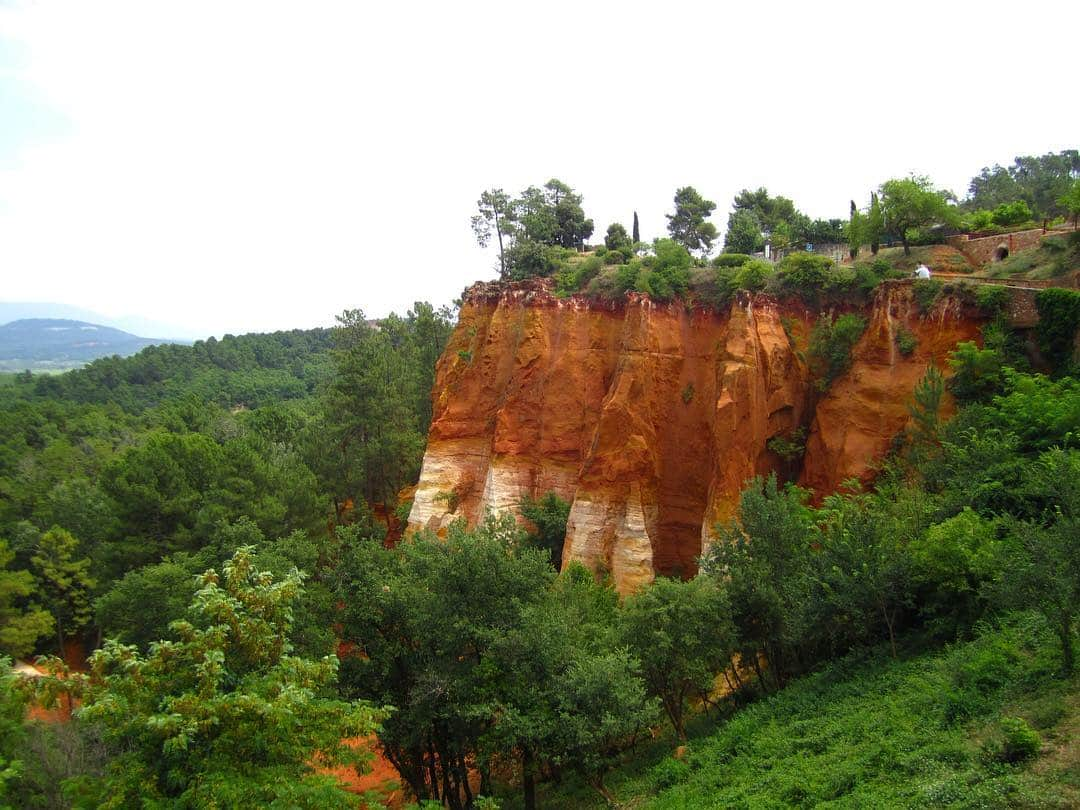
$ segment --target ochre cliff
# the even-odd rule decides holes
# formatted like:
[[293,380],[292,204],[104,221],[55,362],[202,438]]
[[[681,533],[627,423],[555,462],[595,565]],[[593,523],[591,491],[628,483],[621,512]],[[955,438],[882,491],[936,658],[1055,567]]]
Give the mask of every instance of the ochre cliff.
[[[408,526],[442,532],[455,517],[477,523],[486,511],[514,510],[524,496],[554,491],[572,504],[563,558],[610,571],[620,592],[629,592],[657,574],[690,574],[716,522],[731,517],[746,479],[781,468],[783,461],[767,448],[768,440],[811,424],[803,475],[806,484],[826,492],[851,475],[865,476],[906,420],[905,402],[933,356],[940,366],[945,352],[977,332],[977,322],[946,306],[923,320],[914,313],[909,291],[901,287],[880,294],[851,370],[818,403],[803,357],[807,331],[817,314],[798,304],[780,304],[765,296],[742,295],[723,313],[678,302],[661,305],[635,293],[616,303],[555,297],[545,279],[511,284],[478,284],[466,291],[458,324],[437,369],[433,423]],[[909,357],[900,357],[891,336],[901,321],[917,336],[919,348]]]
[[[820,496],[834,492],[847,478],[858,478],[864,485],[872,480],[876,463],[885,455],[895,436],[908,424],[911,394],[931,363],[948,374],[948,355],[960,341],[978,340],[982,320],[966,310],[955,297],[942,297],[931,312],[920,316],[908,286],[887,285],[880,289],[869,315],[869,325],[853,352],[852,366],[844,376],[835,381],[816,406],[807,443],[800,483]],[[913,352],[905,357],[900,353],[895,336],[905,329],[917,341]],[[946,397],[942,408],[949,409],[953,403]]]

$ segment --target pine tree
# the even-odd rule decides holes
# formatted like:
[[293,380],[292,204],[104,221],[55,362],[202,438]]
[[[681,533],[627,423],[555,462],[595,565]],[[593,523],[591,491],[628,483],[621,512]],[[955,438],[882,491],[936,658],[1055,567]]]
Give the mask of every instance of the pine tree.
[[90,559],[74,559],[79,541],[69,532],[57,526],[42,535],[36,554],[30,560],[37,574],[46,605],[54,617],[60,656],[64,655],[64,636],[74,634],[89,623],[93,614],[90,598],[90,594],[96,583],[89,573]]
[[633,217],[632,236],[632,241],[636,244],[640,242],[640,235],[638,215],[635,210]]

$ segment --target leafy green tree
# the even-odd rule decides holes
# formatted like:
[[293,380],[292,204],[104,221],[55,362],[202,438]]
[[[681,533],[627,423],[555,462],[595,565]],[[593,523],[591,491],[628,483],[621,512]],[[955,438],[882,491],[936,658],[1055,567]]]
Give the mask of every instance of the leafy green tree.
[[1060,371],[1068,368],[1076,356],[1076,336],[1080,327],[1080,291],[1061,288],[1049,288],[1037,292],[1036,303],[1040,318],[1036,330],[1040,350],[1055,370]]
[[641,242],[639,223],[638,213],[634,210],[632,230],[632,240],[633,244],[637,244]]
[[205,559],[195,556],[180,554],[156,564],[144,566],[130,571],[112,585],[95,603],[97,622],[104,634],[123,643],[134,645],[144,651],[154,642],[167,638],[170,624],[184,616],[195,592],[197,574],[206,570]]
[[852,199],[850,209],[850,216],[845,231],[845,237],[848,244],[850,257],[854,260],[858,255],[861,246],[865,240],[867,230],[865,217],[857,208],[854,201]]
[[593,220],[586,218],[582,205],[583,197],[566,184],[556,179],[551,179],[541,189],[530,185],[513,203],[516,239],[541,245],[577,249],[594,232]]
[[967,627],[971,627],[982,615],[986,606],[986,587],[995,574],[995,566],[999,558],[996,522],[985,518],[966,507],[962,512],[932,526],[912,539],[909,548],[916,598],[921,614],[934,626],[954,637]]
[[85,558],[75,560],[80,542],[66,530],[55,527],[41,536],[36,552],[31,559],[38,581],[43,600],[55,622],[59,654],[64,656],[64,639],[77,633],[91,621],[93,615],[90,596],[97,582],[89,574],[90,560]]
[[888,231],[903,242],[905,255],[910,255],[909,232],[917,228],[940,224],[950,224],[956,220],[956,211],[949,201],[949,193],[935,189],[927,177],[913,177],[888,180],[880,187],[882,214]]
[[701,570],[710,576],[719,578],[729,597],[739,659],[754,666],[763,688],[766,682],[758,663],[759,654],[765,652],[774,683],[779,687],[792,675],[798,672],[817,627],[811,608],[820,601],[815,589],[813,546],[820,543],[820,533],[808,503],[810,492],[791,485],[779,488],[775,474],[766,479],[756,478],[748,483],[741,494],[737,521],[715,528],[717,536],[701,559]]
[[26,735],[24,724],[27,703],[25,690],[19,688],[18,677],[12,670],[10,659],[0,656],[0,810],[11,810],[18,805],[7,801],[17,798],[16,787],[25,769],[25,764],[21,758],[24,754],[23,745]]
[[14,553],[10,550],[6,541],[0,539],[0,654],[21,658],[32,652],[38,640],[53,631],[54,620],[51,614],[30,602],[24,606],[18,606],[37,594],[33,575],[27,570],[10,571],[8,567],[14,558]]
[[1043,454],[1030,471],[1027,486],[1048,502],[1045,513],[1035,520],[1013,522],[1004,544],[1004,553],[998,567],[999,578],[992,591],[1000,602],[1009,606],[1040,610],[1059,639],[1062,652],[1062,670],[1069,677],[1075,670],[1074,635],[1077,618],[1080,613],[1080,533],[1080,451],[1055,448]]
[[632,244],[624,226],[619,223],[612,223],[608,228],[605,237],[605,246],[610,250],[621,250],[625,248],[629,248]]
[[575,193],[571,187],[554,178],[544,185],[549,205],[553,208],[556,227],[552,243],[565,248],[579,249],[594,231],[593,221],[586,217],[582,205],[582,196]]
[[910,605],[912,588],[911,560],[900,535],[882,525],[866,497],[833,495],[826,498],[821,515],[823,527],[821,546],[822,591],[825,599],[841,623],[853,623],[855,627],[871,626],[879,619],[886,627],[893,659],[897,657],[896,640],[897,622],[903,610]]
[[479,213],[473,216],[471,220],[472,229],[480,246],[485,248],[490,242],[491,235],[494,233],[498,241],[500,269],[502,275],[506,274],[506,264],[504,256],[504,236],[511,234],[514,218],[514,212],[510,197],[501,189],[494,188],[482,192],[477,204]]
[[521,623],[496,640],[491,649],[491,666],[499,674],[490,684],[495,703],[494,721],[479,743],[487,755],[520,759],[525,807],[535,807],[535,783],[538,770],[544,763],[552,770],[575,768],[603,795],[607,796],[602,779],[614,756],[630,738],[655,718],[654,707],[648,702],[636,668],[638,663],[622,649],[611,651],[611,632],[616,612],[615,594],[611,589],[596,583],[591,573],[574,566],[556,580],[542,601],[523,612]]
[[192,620],[172,624],[178,640],[154,643],[145,657],[133,647],[109,641],[91,657],[89,674],[69,673],[60,686],[78,691],[83,701],[78,717],[99,727],[116,751],[101,785],[101,807],[123,807],[135,805],[241,807],[259,806],[304,807],[353,807],[359,803],[333,776],[316,773],[318,766],[361,765],[366,753],[348,747],[346,739],[372,734],[380,714],[364,704],[347,704],[320,694],[335,681],[338,660],[331,655],[317,662],[292,656],[288,638],[292,607],[302,587],[298,574],[279,581],[253,567],[252,549],[241,549],[224,565],[221,575],[207,570],[191,605]]
[[1067,190],[1057,201],[1059,206],[1063,208],[1072,219],[1074,228],[1076,229],[1080,220],[1080,178],[1074,180]]
[[950,354],[948,363],[953,373],[946,385],[957,401],[964,404],[988,400],[993,396],[1003,392],[1005,381],[1004,372],[1004,358],[999,350],[992,348],[981,348],[973,341],[961,341]]
[[548,492],[538,500],[528,497],[523,500],[520,507],[521,515],[536,525],[536,532],[530,536],[530,540],[539,548],[546,550],[550,554],[551,562],[557,571],[561,568],[563,548],[570,509],[570,504],[553,492]]
[[356,644],[363,657],[346,658],[341,678],[345,694],[397,707],[378,734],[384,752],[418,800],[437,799],[454,808],[463,808],[475,799],[468,777],[470,766],[480,769],[480,793],[489,793],[490,764],[481,742],[492,730],[497,702],[506,699],[499,683],[510,676],[500,664],[496,649],[525,622],[524,615],[542,604],[554,575],[546,552],[523,547],[524,535],[511,514],[490,519],[473,532],[466,531],[462,521],[452,525],[445,541],[422,534],[387,550],[376,544],[361,544],[347,550],[337,568],[337,591],[344,607],[339,617],[343,639]]
[[732,213],[729,217],[724,246],[725,253],[751,254],[763,249],[765,241],[763,236],[761,223],[752,211],[739,210]]
[[880,241],[885,232],[884,217],[880,202],[876,192],[872,192],[870,206],[867,216],[866,223],[866,239],[870,245],[872,255],[876,255],[880,247]]
[[704,199],[693,187],[687,186],[677,190],[674,197],[675,213],[667,215],[669,232],[673,240],[682,245],[689,251],[701,250],[704,256],[711,250],[712,242],[717,237],[717,228],[707,220],[717,206],[714,202]]
[[685,741],[685,712],[690,697],[708,695],[716,675],[727,667],[735,649],[735,636],[726,592],[708,577],[698,577],[685,582],[661,577],[626,600],[619,617],[621,643],[640,661],[647,692],[659,699],[678,737]]
[[1026,203],[1036,217],[1046,219],[1066,213],[1059,199],[1080,174],[1080,152],[1072,149],[1040,156],[1017,156],[1011,166],[1005,167],[996,164],[993,168],[983,168],[979,175],[972,179],[965,205],[971,210],[980,209],[993,209],[1000,205],[1020,200]]

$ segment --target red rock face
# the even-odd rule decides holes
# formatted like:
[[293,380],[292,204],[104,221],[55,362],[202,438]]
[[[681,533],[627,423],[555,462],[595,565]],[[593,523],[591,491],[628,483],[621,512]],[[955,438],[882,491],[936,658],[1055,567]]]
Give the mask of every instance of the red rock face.
[[[873,480],[876,462],[884,456],[895,437],[909,422],[908,406],[912,392],[933,362],[941,372],[948,373],[948,355],[960,341],[978,340],[981,320],[965,313],[955,298],[942,297],[932,312],[920,317],[908,286],[883,286],[871,311],[869,326],[855,349],[851,369],[833,385],[817,405],[808,440],[800,484],[813,490],[819,497],[835,491],[847,478],[858,478],[864,485]],[[895,337],[904,328],[918,341],[913,352],[905,358],[898,350]]]
[[[813,393],[806,367],[788,333],[805,336],[816,314],[760,297],[742,296],[724,313],[675,303],[659,304],[635,293],[615,304],[556,298],[545,279],[512,284],[477,284],[466,293],[458,324],[437,369],[433,424],[408,526],[441,532],[458,516],[477,523],[487,511],[514,510],[525,495],[538,497],[551,490],[572,504],[563,558],[611,572],[619,591],[627,593],[660,573],[691,575],[716,522],[731,518],[746,479],[780,468],[782,461],[767,449],[767,441],[813,421],[803,480],[828,492],[850,474],[863,474],[886,447],[906,415],[905,402],[931,356],[974,334],[975,325],[957,326],[949,314],[941,324],[909,325],[921,343],[911,359],[891,356],[878,314],[856,352],[856,363],[848,377],[837,382],[813,415]],[[872,412],[864,417],[847,406],[865,401]],[[897,320],[900,305],[893,300],[885,309]],[[909,299],[904,317],[911,322]]]

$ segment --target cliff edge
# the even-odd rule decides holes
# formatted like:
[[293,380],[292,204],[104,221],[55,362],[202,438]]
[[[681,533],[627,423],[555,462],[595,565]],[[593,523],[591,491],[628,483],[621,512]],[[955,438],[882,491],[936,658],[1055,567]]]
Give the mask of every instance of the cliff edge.
[[[740,294],[724,312],[677,302],[659,303],[635,292],[615,301],[555,297],[547,279],[475,285],[466,291],[458,324],[437,367],[432,425],[408,527],[442,532],[458,516],[477,523],[486,511],[514,510],[523,498],[553,491],[572,504],[563,558],[610,572],[620,592],[627,593],[659,574],[691,574],[717,523],[732,517],[746,479],[773,471],[791,472],[768,446],[769,440],[809,427],[800,482],[825,495],[851,476],[866,478],[907,420],[906,402],[931,361],[944,368],[946,354],[961,340],[975,339],[980,321],[947,296],[926,316],[918,315],[908,285],[883,284],[866,314],[870,324],[854,351],[852,367],[822,395],[815,391],[805,360],[806,338],[818,313],[797,302],[779,302],[765,295]],[[900,355],[894,338],[903,327],[918,341],[911,355]]]

